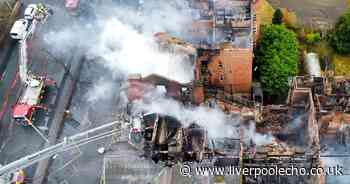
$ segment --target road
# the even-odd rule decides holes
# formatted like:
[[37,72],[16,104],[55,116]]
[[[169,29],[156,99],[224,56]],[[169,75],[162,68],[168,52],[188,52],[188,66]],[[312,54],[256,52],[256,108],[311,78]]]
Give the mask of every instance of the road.
[[[77,133],[115,120],[119,112],[124,111],[120,108],[121,100],[119,95],[121,83],[120,79],[114,76],[110,70],[104,67],[98,62],[94,60],[86,60],[83,64],[81,75],[69,109],[73,117],[66,119],[60,139]],[[37,74],[46,75],[54,79],[60,84],[62,79],[64,72],[61,61],[66,65],[70,62],[76,62],[73,59],[76,53],[72,52],[70,40],[66,40],[65,28],[70,28],[75,26],[79,28],[81,22],[93,20],[94,16],[89,16],[88,12],[83,12],[83,16],[79,17],[70,17],[63,8],[63,4],[52,3],[52,1],[46,0],[55,12],[45,25],[41,25],[35,36],[31,52],[31,71]],[[99,182],[102,174],[103,160],[103,155],[97,154],[97,149],[101,147],[109,147],[111,143],[112,139],[106,139],[92,143],[78,149],[65,153],[56,156],[49,170],[48,177],[48,184],[74,183],[95,184]],[[5,164],[15,160],[43,148],[45,142],[31,127],[22,127],[13,123],[11,119],[11,108],[6,108],[4,118],[1,122],[1,134],[2,145],[0,153],[0,163]],[[36,117],[36,125],[43,128],[46,124],[50,129],[49,119],[52,118],[55,107],[56,94],[60,94],[60,86],[59,84],[58,89],[53,88],[48,92],[49,96],[46,98],[44,103],[50,108],[49,112],[40,112]],[[7,69],[3,83],[0,87],[4,91],[10,87],[12,82],[16,75],[16,66],[18,62],[18,50],[16,49],[11,52],[10,63]],[[99,85],[103,81],[107,81],[114,86],[106,92],[102,99],[95,99],[93,92],[94,87]],[[9,101],[8,107],[11,107],[16,102],[20,89],[20,85],[18,81],[14,88],[8,91]],[[27,183],[36,183],[37,178],[33,178],[37,166],[35,165],[25,170],[28,176]],[[24,7],[29,4],[39,2],[35,0],[24,1]],[[68,29],[69,34],[74,36],[74,29]],[[55,37],[62,36],[62,41]],[[5,100],[1,99],[0,103]]]
[[[70,111],[72,115],[72,118],[66,120],[62,134],[61,139],[65,136],[73,135],[79,132],[99,126],[107,122],[115,121],[119,111],[123,111],[119,107],[120,102],[119,95],[111,93],[104,98],[97,101],[91,100],[93,101],[88,100],[90,95],[90,89],[99,83],[101,76],[113,78],[112,76],[108,76],[108,71],[93,60],[91,61],[87,60],[84,64],[81,73],[81,77],[71,103]],[[103,164],[103,155],[98,154],[97,149],[100,147],[108,147],[111,142],[111,138],[95,142],[87,145],[78,149],[59,155],[54,161],[49,171],[48,182],[54,184],[62,182],[73,183],[79,183],[94,184],[99,182]],[[117,85],[113,90],[118,91]],[[118,84],[117,80],[114,84]]]
[[[34,74],[45,75],[57,81],[58,88],[51,88],[43,103],[49,107],[49,112],[39,112],[35,117],[36,126],[50,128],[49,120],[52,116],[55,109],[55,104],[56,94],[60,93],[60,85],[62,81],[64,70],[63,65],[67,65],[71,62],[76,62],[71,58],[76,58],[72,48],[76,44],[58,43],[60,40],[56,38],[58,32],[62,31],[66,28],[75,26],[79,28],[81,22],[87,20],[91,21],[94,17],[86,15],[86,11],[82,13],[82,17],[71,17],[63,7],[63,2],[57,3],[58,2],[46,1],[55,13],[44,25],[40,25],[34,38],[32,49],[29,54],[31,58],[31,65],[30,69]],[[0,153],[0,163],[5,164],[15,160],[43,148],[45,141],[30,127],[25,127],[19,126],[12,121],[11,116],[11,108],[15,103],[20,93],[21,85],[18,78],[16,80],[18,59],[18,48],[12,50],[9,64],[5,72],[0,88],[1,93],[0,104],[8,101],[0,124],[1,128],[0,137],[1,148]],[[111,100],[115,96],[113,95],[101,103],[89,102],[88,104],[84,103],[87,88],[90,88],[93,83],[100,80],[99,76],[104,75],[103,70],[99,70],[94,73],[97,75],[91,75],[91,71],[99,67],[85,65],[85,78],[78,87],[78,91],[74,97],[71,108],[73,116],[76,120],[67,120],[61,137],[74,134],[87,129],[97,126],[114,119],[115,112],[111,113],[109,110],[115,108],[116,100]],[[74,165],[77,165],[76,170],[84,171],[74,177],[69,177],[73,172],[67,167],[60,169],[63,162],[63,157],[69,160],[74,159],[74,154],[60,155],[54,163],[50,171],[49,183],[55,183],[65,181],[69,181],[73,183],[96,183],[99,179],[100,175],[98,171],[102,166],[101,158],[96,156],[97,145],[101,146],[105,140],[82,149],[84,153]],[[28,183],[35,183],[35,178],[32,178],[37,167],[34,165],[26,170]],[[27,4],[40,2],[35,0],[24,1],[24,8]],[[87,118],[88,113],[94,114],[92,119]],[[71,36],[74,36],[74,32],[70,32]],[[94,122],[93,125],[85,121]],[[90,163],[89,167],[85,166]],[[58,175],[62,175],[61,179]]]
[[[88,20],[90,24],[95,17],[85,10],[81,17],[73,17],[69,16],[63,7],[63,1],[55,2],[45,0],[53,9],[55,13],[44,25],[41,25],[34,39],[31,53],[31,71],[37,74],[46,75],[54,79],[59,83],[58,88],[51,88],[44,102],[49,108],[48,112],[40,112],[36,117],[36,126],[51,128],[49,123],[54,114],[56,95],[61,93],[60,89],[64,71],[63,65],[67,65],[72,62],[76,62],[73,58],[78,58],[75,51],[72,46],[77,46],[72,37],[78,36],[79,32],[74,32],[84,27],[84,21]],[[118,114],[124,110],[121,105],[123,101],[120,95],[121,80],[117,77],[108,69],[104,67],[94,59],[87,59],[83,64],[81,73],[76,90],[73,96],[69,109],[73,117],[65,119],[63,130],[60,136],[60,141],[66,136],[73,135],[82,131],[96,127],[108,122],[115,121]],[[55,156],[49,170],[47,179],[49,184],[66,184],[70,183],[77,184],[95,184],[99,182],[102,174],[103,160],[103,155],[97,154],[97,149],[101,147],[109,148],[112,141],[109,137],[77,149]],[[11,121],[11,110],[7,107],[4,118],[1,122],[1,134],[2,144],[0,155],[0,163],[5,164],[43,148],[45,142],[31,127],[22,127],[15,124]],[[18,49],[12,51],[11,59],[2,87],[7,89],[11,86],[12,80],[16,76],[17,55]],[[94,89],[101,84],[101,81],[111,85],[112,87],[103,92],[103,98],[94,98]],[[9,95],[9,108],[15,103],[21,86],[17,82],[15,88],[10,90]],[[37,178],[33,178],[36,167],[35,165],[24,170],[28,173],[27,183],[36,183]],[[25,1],[24,8],[28,3],[40,2],[36,0],[29,0]]]

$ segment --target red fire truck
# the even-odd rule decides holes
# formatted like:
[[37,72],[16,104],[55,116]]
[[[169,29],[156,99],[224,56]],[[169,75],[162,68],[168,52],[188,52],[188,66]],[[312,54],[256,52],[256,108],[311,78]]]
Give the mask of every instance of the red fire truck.
[[22,94],[13,109],[13,119],[18,123],[25,126],[31,125],[34,113],[40,108],[45,109],[45,107],[40,105],[41,100],[43,97],[44,89],[47,85],[52,84],[53,81],[49,80],[47,80],[43,77],[33,76],[29,76],[25,84]]

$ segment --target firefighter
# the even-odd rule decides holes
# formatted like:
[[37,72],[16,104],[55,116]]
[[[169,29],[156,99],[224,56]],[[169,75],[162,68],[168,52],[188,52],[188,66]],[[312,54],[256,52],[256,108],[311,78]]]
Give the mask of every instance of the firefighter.
[[23,184],[25,183],[26,175],[24,171],[23,170],[20,170],[16,171],[17,172],[11,174],[11,180],[10,178],[11,182],[9,183],[14,184]]
[[37,5],[37,10],[38,14],[46,14],[47,9],[44,4],[40,3]]
[[46,19],[48,15],[52,15],[53,13],[54,12],[43,4],[44,3],[40,3],[38,4],[37,5],[37,10],[36,15],[37,19],[42,20]]
[[40,20],[44,19],[44,18],[46,14],[46,8],[42,3],[38,3],[40,4],[37,4],[37,9],[35,14],[35,18],[40,21]]
[[44,15],[53,15],[53,10],[49,8],[42,3],[39,3],[37,6],[38,12]]

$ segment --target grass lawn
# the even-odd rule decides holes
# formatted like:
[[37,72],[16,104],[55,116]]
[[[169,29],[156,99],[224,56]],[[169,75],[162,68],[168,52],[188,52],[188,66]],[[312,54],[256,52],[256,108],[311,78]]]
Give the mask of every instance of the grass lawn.
[[350,56],[346,56],[334,55],[333,58],[333,62],[335,73],[335,75],[340,76],[344,75],[345,76],[350,76]]

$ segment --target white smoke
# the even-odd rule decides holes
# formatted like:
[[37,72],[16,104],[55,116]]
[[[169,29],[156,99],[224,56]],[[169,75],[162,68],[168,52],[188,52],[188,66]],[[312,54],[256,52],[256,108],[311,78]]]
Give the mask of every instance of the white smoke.
[[184,0],[164,1],[155,1],[151,0],[145,2],[142,6],[142,11],[122,6],[117,6],[109,4],[97,10],[97,15],[101,29],[100,33],[97,36],[97,44],[94,44],[89,54],[98,57],[103,58],[102,64],[110,69],[117,74],[121,73],[125,75],[132,73],[140,73],[143,77],[152,74],[156,74],[181,82],[190,82],[193,78],[193,64],[189,61],[187,56],[180,54],[176,54],[159,50],[159,46],[155,41],[154,34],[160,32],[167,32],[175,36],[184,37],[184,32],[192,20],[189,9],[188,1]]
[[51,51],[57,55],[65,54],[65,51],[71,50],[75,45],[77,40],[75,40],[75,34],[71,34],[73,33],[73,31],[71,27],[67,28],[65,28],[61,30],[57,31],[50,31],[43,35],[43,39],[46,44],[52,46],[48,48],[51,50],[49,51]]
[[97,9],[99,18],[100,20],[104,20],[107,17],[112,18],[110,17],[116,18],[123,23],[142,30],[142,33],[149,36],[155,33],[160,32],[167,32],[176,36],[186,37],[185,30],[192,21],[191,17],[192,17],[188,2],[187,0],[157,1],[159,0],[147,0],[142,6],[142,11],[128,7],[111,5],[107,4],[103,7],[99,9]]
[[[154,38],[154,34],[158,32],[167,32],[173,35],[179,36],[184,35],[182,31],[188,26],[191,20],[188,8],[187,0],[176,0],[171,2],[165,1],[149,1],[145,2],[142,11],[117,5],[117,3],[104,2],[92,9],[96,12],[95,20],[84,20],[85,15],[73,22],[73,24],[60,27],[43,32],[43,40],[51,54],[59,59],[66,58],[65,61],[70,61],[72,53],[78,48],[83,48],[88,59],[92,59],[98,62],[103,66],[109,69],[113,76],[109,81],[105,79],[106,83],[114,82],[114,78],[119,77],[125,78],[129,74],[134,73],[138,73],[144,76],[152,74],[157,74],[179,82],[189,82],[193,79],[194,71],[194,64],[190,62],[187,56],[163,51],[160,51],[159,47]],[[104,96],[97,88],[103,88],[106,92],[119,93],[104,89],[110,85],[102,82],[98,82],[89,93],[88,99],[95,101]],[[68,23],[68,18],[62,17],[62,26]]]
[[157,74],[181,82],[190,82],[193,78],[193,64],[188,60],[186,56],[160,51],[157,44],[154,40],[153,36],[149,37],[139,32],[133,28],[123,23],[117,19],[113,18],[106,21],[103,31],[99,36],[98,42],[91,51],[90,54],[103,59],[101,61],[102,64],[113,72],[120,74],[120,72],[124,74],[139,73],[143,76],[146,76],[152,74]]
[[239,137],[238,129],[235,126],[238,124],[239,120],[233,119],[218,108],[209,108],[204,106],[194,107],[186,107],[177,101],[160,97],[153,99],[149,99],[150,103],[138,102],[135,103],[135,111],[139,111],[157,113],[174,117],[178,119],[183,125],[185,127],[189,126],[191,123],[195,123],[205,128],[208,132],[209,138]]
[[[69,48],[66,50],[72,50],[77,43],[88,49],[85,54],[97,61],[107,68],[116,76],[126,76],[133,73],[140,73],[143,77],[152,74],[157,74],[182,83],[186,83],[192,81],[194,76],[194,63],[190,62],[187,56],[168,52],[159,49],[159,45],[155,41],[154,34],[158,32],[167,32],[173,35],[181,38],[185,38],[186,30],[191,21],[191,14],[185,0],[176,0],[174,1],[147,1],[144,5],[142,13],[134,10],[120,7],[105,7],[97,9],[97,17],[96,34],[92,34],[91,30],[84,32],[85,27],[80,25],[68,27],[64,29],[52,31],[46,34],[45,40],[50,45],[54,45],[56,49]],[[190,108],[183,105],[173,100],[159,96],[147,104],[142,103],[138,104],[139,109],[170,115],[176,118],[187,126],[191,123],[195,122],[208,130],[209,136],[215,138],[238,136],[238,131],[234,127],[238,121],[232,119],[219,109],[215,108],[208,108],[203,106]],[[110,93],[116,95],[120,92],[111,90],[113,85],[113,78],[110,82],[106,78],[103,80],[99,80],[96,85],[92,87],[87,94],[87,98],[89,102],[94,102],[104,98]],[[62,52],[62,50],[57,50],[57,53]]]
[[260,146],[269,144],[273,143],[274,139],[275,139],[270,133],[268,134],[262,134],[257,132],[256,130],[255,123],[251,122],[250,123],[248,127],[244,127],[244,142],[248,143],[251,141],[255,144]]
[[113,93],[112,89],[114,89],[114,86],[115,84],[107,80],[107,81],[103,78],[102,78],[96,83],[98,84],[94,85],[92,89],[88,91],[87,96],[87,101],[90,102],[94,102],[98,100],[102,100],[110,98],[110,95],[108,95]]

